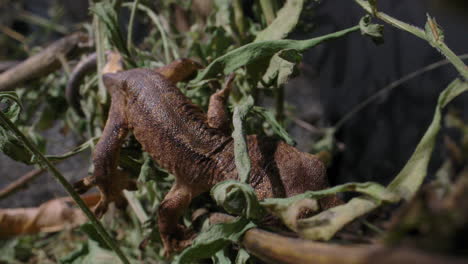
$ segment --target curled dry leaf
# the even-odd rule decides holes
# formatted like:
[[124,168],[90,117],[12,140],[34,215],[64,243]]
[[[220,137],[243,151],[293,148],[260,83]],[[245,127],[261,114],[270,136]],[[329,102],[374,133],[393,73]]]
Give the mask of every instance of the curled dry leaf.
[[[72,199],[68,197],[54,199],[43,203],[40,207],[26,208],[0,209],[0,239],[18,235],[31,234],[42,232],[53,232],[77,226],[87,222],[87,219],[80,209],[75,208],[71,205]],[[90,207],[96,204],[100,198],[98,194],[93,194],[82,197],[86,204]]]

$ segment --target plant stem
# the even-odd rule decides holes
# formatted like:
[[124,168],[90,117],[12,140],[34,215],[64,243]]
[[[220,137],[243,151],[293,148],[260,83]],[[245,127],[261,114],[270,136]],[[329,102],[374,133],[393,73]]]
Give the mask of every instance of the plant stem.
[[29,23],[40,26],[46,28],[44,29],[52,30],[61,34],[67,34],[69,31],[65,26],[55,23],[50,20],[26,11],[22,11],[17,15],[18,19],[23,21]]
[[98,85],[98,98],[101,104],[105,104],[107,100],[107,93],[102,78],[102,70],[104,66],[105,62],[105,43],[104,45],[105,40],[103,32],[103,26],[102,22],[96,14],[94,14],[93,19],[94,35],[96,48],[97,60]]
[[132,40],[133,28],[135,17],[136,11],[138,7],[139,3],[140,0],[134,0],[131,11],[131,13],[128,26],[127,41],[127,48],[131,53],[132,51]]
[[[153,22],[157,27],[160,32],[163,43],[164,52],[165,58],[165,62],[167,65],[171,61],[170,57],[168,41],[166,34],[166,33],[158,16],[149,8],[143,5],[138,5],[138,9],[147,13],[147,14]],[[129,7],[132,3],[124,3],[123,6],[125,7]]]
[[45,169],[41,168],[37,169],[35,169],[25,174],[16,180],[12,183],[8,185],[4,188],[0,190],[0,200],[8,196],[9,195],[14,193],[21,188],[24,188],[25,185],[34,179],[35,179],[45,171]]
[[392,17],[384,13],[373,10],[371,5],[368,1],[360,0],[353,0],[358,4],[365,10],[369,13],[380,19],[385,22],[401,30],[406,31],[426,41],[438,50],[450,61],[465,80],[468,80],[468,68],[460,58],[441,40],[435,41],[427,36],[425,32],[421,29],[412,25],[406,23]]
[[[411,80],[420,75],[438,68],[451,63],[449,60],[442,60],[437,62],[436,62],[410,73],[395,81],[386,86],[360,103],[355,107],[348,112],[335,124],[334,129],[335,127],[335,132],[339,130],[343,125],[345,123],[351,119],[354,115],[362,110],[371,103],[385,93],[389,92],[394,89],[400,86],[404,83]],[[468,54],[462,54],[459,58],[465,60],[463,59],[468,59]]]
[[245,35],[245,31],[244,14],[242,8],[242,1],[240,0],[235,0],[233,1],[234,17],[235,23],[240,36],[241,40],[243,39]]
[[275,18],[275,13],[272,1],[274,0],[260,0],[260,3],[261,7],[266,19],[267,25],[270,25],[273,21]]
[[45,164],[52,173],[54,177],[65,189],[88,218],[98,233],[111,249],[116,253],[123,263],[128,264],[130,263],[124,254],[117,245],[115,241],[110,237],[102,225],[99,221],[87,206],[81,198],[75,191],[72,186],[51,162],[38,150],[34,144],[30,142],[28,138],[11,122],[1,110],[0,113],[0,120],[7,125],[10,130],[13,131],[17,138],[22,141],[27,148],[35,155],[37,156],[38,160]]

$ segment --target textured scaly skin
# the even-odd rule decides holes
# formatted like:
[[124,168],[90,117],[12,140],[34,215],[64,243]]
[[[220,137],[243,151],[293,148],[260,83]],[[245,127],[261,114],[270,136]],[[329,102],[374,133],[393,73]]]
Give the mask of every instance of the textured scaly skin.
[[[158,213],[158,223],[166,255],[182,249],[191,243],[193,233],[177,223],[193,197],[209,190],[216,183],[229,179],[238,179],[234,160],[233,139],[226,130],[229,119],[224,104],[227,96],[225,91],[229,86],[211,96],[208,115],[195,105],[176,88],[174,83],[185,79],[197,70],[198,66],[187,60],[181,60],[158,70],[138,69],[103,75],[104,82],[111,96],[111,106],[108,120],[101,138],[96,147],[93,158],[95,171],[93,175],[84,179],[76,185],[77,190],[84,191],[96,184],[101,191],[103,198],[95,211],[98,216],[106,212],[108,202],[115,201],[118,205],[123,203],[121,192],[124,188],[134,189],[133,185],[126,175],[117,169],[117,163],[120,146],[129,131],[133,131],[135,137],[141,144],[144,150],[163,168],[175,175],[176,181],[160,206]],[[325,166],[316,156],[302,152],[278,140],[251,135],[246,137],[251,163],[250,183],[260,199],[271,197],[286,197],[312,190],[318,190],[328,187]],[[340,203],[339,199],[334,196],[320,201],[322,206],[327,208]]]

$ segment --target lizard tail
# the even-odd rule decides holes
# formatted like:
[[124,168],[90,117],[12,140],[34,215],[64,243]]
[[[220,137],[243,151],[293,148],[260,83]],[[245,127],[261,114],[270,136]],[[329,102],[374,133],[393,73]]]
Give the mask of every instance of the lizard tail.
[[66,99],[71,108],[76,112],[79,116],[84,117],[84,113],[81,107],[80,101],[81,97],[79,90],[81,84],[85,75],[91,72],[96,70],[97,66],[97,57],[96,53],[92,53],[92,54],[80,61],[74,69],[70,76],[69,80],[66,87],[65,94]]

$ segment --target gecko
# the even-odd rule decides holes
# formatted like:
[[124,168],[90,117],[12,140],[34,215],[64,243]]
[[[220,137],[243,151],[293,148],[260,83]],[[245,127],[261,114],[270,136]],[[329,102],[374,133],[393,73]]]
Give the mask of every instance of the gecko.
[[[130,131],[142,147],[159,166],[175,176],[175,182],[161,203],[158,209],[158,225],[166,257],[190,245],[195,233],[180,223],[181,217],[193,198],[209,190],[217,183],[230,179],[239,180],[235,163],[233,139],[230,134],[230,115],[226,106],[234,75],[230,77],[222,88],[211,95],[207,113],[193,103],[174,85],[178,82],[186,81],[200,69],[201,65],[190,59],[180,59],[158,69],[134,69],[107,73],[102,76],[104,84],[111,97],[110,109],[105,127],[93,153],[94,173],[75,183],[74,187],[80,193],[84,193],[93,186],[97,186],[101,194],[101,199],[94,209],[96,216],[101,217],[106,211],[110,202],[114,202],[119,207],[126,203],[122,191],[126,189],[135,190],[136,184],[126,173],[118,168],[118,162],[121,146]],[[249,182],[260,200],[273,197],[289,197],[310,190],[319,190],[329,187],[324,163],[316,156],[299,150],[278,139],[254,135],[247,135],[246,140],[251,166]],[[327,208],[343,203],[337,196],[333,195],[319,200],[320,207]]]

